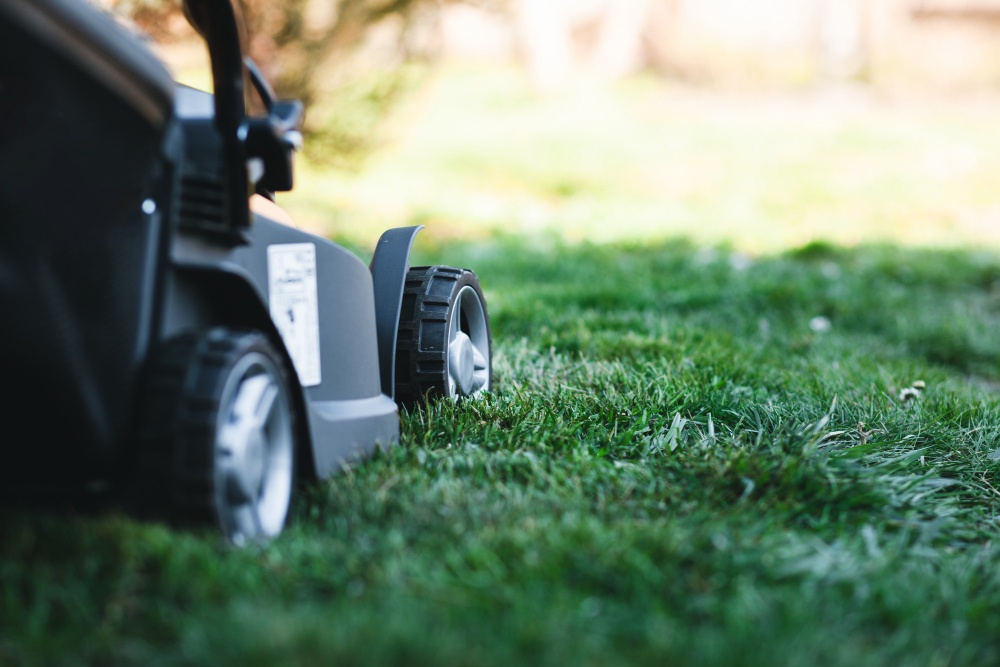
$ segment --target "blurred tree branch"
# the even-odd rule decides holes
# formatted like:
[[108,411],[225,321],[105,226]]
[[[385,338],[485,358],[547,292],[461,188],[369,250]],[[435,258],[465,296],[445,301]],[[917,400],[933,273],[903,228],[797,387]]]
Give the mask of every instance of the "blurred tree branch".
[[[236,0],[246,23],[247,49],[281,97],[301,99],[307,107],[306,132],[311,135],[306,150],[314,158],[349,166],[372,148],[374,131],[380,119],[390,110],[399,93],[412,83],[415,63],[426,62],[434,52],[433,25],[440,4],[463,0]],[[171,28],[180,12],[180,0],[111,0],[117,11],[128,16],[156,40],[169,41]]]
[[323,83],[318,78],[331,64],[333,59],[346,60],[362,47],[371,27],[391,17],[395,19],[395,43],[378,55],[384,63],[398,63],[415,55],[406,48],[407,30],[412,27],[412,12],[416,6],[435,4],[430,0],[242,0],[249,36],[249,51],[269,75],[279,94],[300,99],[308,106],[315,102]]

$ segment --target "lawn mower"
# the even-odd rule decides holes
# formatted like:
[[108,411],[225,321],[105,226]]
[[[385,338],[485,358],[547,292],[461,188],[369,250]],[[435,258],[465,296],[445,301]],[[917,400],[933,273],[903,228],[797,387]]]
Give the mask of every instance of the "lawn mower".
[[108,498],[139,515],[216,523],[227,541],[239,545],[269,540],[282,533],[299,480],[324,480],[358,459],[399,442],[400,406],[417,410],[425,400],[464,400],[492,389],[491,335],[486,303],[475,272],[448,266],[409,267],[409,253],[420,226],[390,229],[377,240],[369,266],[343,246],[297,228],[274,196],[293,187],[293,158],[302,140],[303,105],[278,97],[245,52],[241,14],[231,0],[184,0],[184,14],[208,45],[213,93],[178,84],[143,38],[86,0],[3,0],[0,5],[0,365],[7,395],[0,403],[7,428],[0,465],[0,496],[9,504],[56,498]]

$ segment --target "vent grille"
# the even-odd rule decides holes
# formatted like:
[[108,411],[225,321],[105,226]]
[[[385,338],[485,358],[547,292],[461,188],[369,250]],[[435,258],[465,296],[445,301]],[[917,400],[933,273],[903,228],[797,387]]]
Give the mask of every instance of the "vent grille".
[[221,179],[212,176],[186,175],[181,178],[179,210],[179,222],[182,227],[213,231],[221,231],[226,229],[227,216],[225,192]]

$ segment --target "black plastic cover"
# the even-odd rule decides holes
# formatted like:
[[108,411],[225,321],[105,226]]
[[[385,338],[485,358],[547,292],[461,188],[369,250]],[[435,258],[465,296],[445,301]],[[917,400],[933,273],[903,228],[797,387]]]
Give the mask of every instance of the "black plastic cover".
[[171,110],[169,77],[140,40],[86,3],[63,0],[5,0],[0,5],[0,357],[0,373],[6,390],[0,400],[5,436],[0,441],[0,493],[27,486],[59,489],[106,478],[126,444],[140,364],[148,343],[158,241],[154,215],[149,215],[160,175],[160,141]]

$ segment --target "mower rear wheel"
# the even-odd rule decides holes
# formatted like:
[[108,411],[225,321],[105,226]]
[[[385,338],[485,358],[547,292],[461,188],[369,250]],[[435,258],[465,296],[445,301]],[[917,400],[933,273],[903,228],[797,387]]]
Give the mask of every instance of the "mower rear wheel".
[[397,402],[405,406],[411,406],[421,401],[444,397],[453,400],[479,396],[492,388],[492,342],[486,303],[476,274],[466,269],[440,266],[410,268],[406,278],[396,345],[395,389]]
[[140,432],[145,434],[144,477],[158,477],[148,462],[164,464],[159,474],[168,502],[167,512],[174,517],[213,521],[218,524],[227,540],[235,545],[266,541],[282,532],[290,505],[295,475],[296,429],[287,376],[282,359],[264,334],[217,328],[200,335],[183,335],[167,344],[152,367],[148,383],[148,406]]

